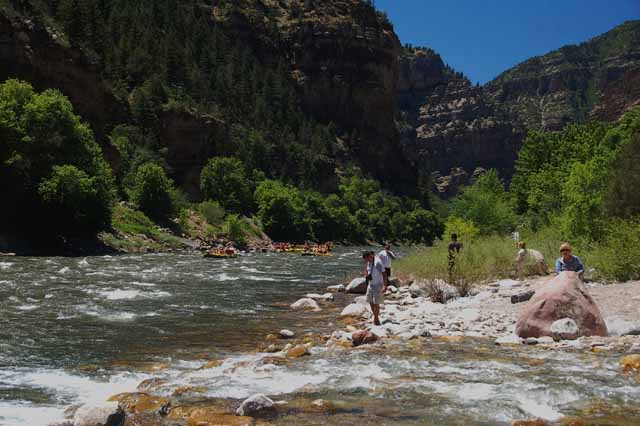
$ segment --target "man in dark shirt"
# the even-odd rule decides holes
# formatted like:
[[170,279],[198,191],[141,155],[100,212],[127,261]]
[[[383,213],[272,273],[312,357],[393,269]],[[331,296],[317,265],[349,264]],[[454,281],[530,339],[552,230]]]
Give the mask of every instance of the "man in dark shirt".
[[457,234],[453,233],[451,236],[451,241],[448,246],[448,262],[449,282],[453,282],[454,279],[453,274],[455,266],[456,257],[460,252],[463,248],[463,245],[460,241],[459,243]]

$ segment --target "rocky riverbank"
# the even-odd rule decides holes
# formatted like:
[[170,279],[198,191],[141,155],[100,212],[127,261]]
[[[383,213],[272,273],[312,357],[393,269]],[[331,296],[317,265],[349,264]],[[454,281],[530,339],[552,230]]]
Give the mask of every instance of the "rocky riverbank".
[[[381,311],[382,326],[369,325],[370,311],[362,297],[356,298],[353,304],[346,307],[341,316],[348,321],[355,319],[356,323],[349,326],[364,328],[380,337],[410,339],[422,336],[429,336],[455,342],[466,337],[494,339],[497,345],[521,344],[540,345],[551,348],[584,349],[602,351],[640,351],[640,322],[637,309],[640,298],[638,294],[639,282],[633,282],[613,284],[589,283],[587,288],[601,310],[609,331],[609,337],[585,337],[574,340],[555,340],[549,337],[521,339],[514,334],[517,320],[526,303],[513,303],[519,296],[529,294],[541,288],[549,281],[551,277],[540,277],[526,280],[501,280],[477,286],[468,297],[453,297],[445,304],[432,302],[426,289],[427,284],[418,282],[399,287],[387,296]],[[353,307],[361,302],[361,307]],[[454,294],[455,289],[448,289]]]

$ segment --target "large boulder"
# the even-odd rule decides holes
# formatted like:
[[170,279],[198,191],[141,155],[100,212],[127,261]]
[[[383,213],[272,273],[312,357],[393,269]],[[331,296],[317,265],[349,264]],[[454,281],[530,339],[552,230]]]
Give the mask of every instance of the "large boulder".
[[346,292],[352,294],[366,294],[367,289],[368,285],[366,280],[363,276],[359,278],[356,278],[352,280],[346,288]]
[[126,414],[123,409],[119,406],[118,402],[112,401],[114,402],[107,402],[97,405],[82,405],[76,412],[73,419],[73,426],[124,426]]
[[302,298],[297,301],[290,306],[294,310],[308,310],[319,311],[321,310],[318,304],[314,299],[308,298]]
[[523,276],[538,275],[548,275],[549,268],[542,253],[536,250],[526,249],[522,254],[518,256],[515,267],[518,274]]
[[256,394],[245,400],[237,410],[236,413],[239,416],[249,416],[254,417],[274,410],[275,406],[274,402],[269,398],[263,394]]
[[585,336],[607,336],[607,328],[598,307],[587,291],[576,272],[563,272],[549,281],[545,286],[538,290],[531,300],[523,307],[516,325],[516,334],[522,338],[548,336],[553,337],[552,324],[559,320],[570,319],[574,321],[577,326],[577,331],[574,338]]

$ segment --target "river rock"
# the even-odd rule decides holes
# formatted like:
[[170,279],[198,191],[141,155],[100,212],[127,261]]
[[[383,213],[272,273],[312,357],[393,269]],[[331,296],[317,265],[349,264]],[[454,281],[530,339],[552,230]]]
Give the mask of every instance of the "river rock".
[[244,401],[236,411],[237,416],[249,416],[254,417],[274,410],[274,402],[269,398],[263,394],[256,394],[249,398]]
[[526,290],[526,291],[518,293],[511,296],[511,303],[514,304],[522,303],[528,301],[535,295],[535,291],[533,290]]
[[353,346],[359,346],[365,344],[375,343],[378,339],[377,335],[367,330],[360,330],[352,333],[352,340]]
[[328,286],[327,289],[328,292],[338,293],[341,292],[345,292],[346,288],[343,284],[339,284],[339,285]]
[[[440,302],[444,303],[460,296],[458,290],[453,286],[446,283],[442,280],[435,280],[430,282],[422,281],[416,281],[408,288],[412,298],[426,297],[424,298],[430,297],[435,302]],[[434,300],[436,299],[442,299],[440,300]]]
[[555,321],[567,318],[572,319],[578,327],[574,337],[589,336],[607,336],[607,328],[598,307],[587,291],[576,272],[563,272],[552,279],[536,292],[532,299],[525,305],[520,314],[516,327],[516,334],[522,338],[546,336],[555,337],[550,327]]
[[519,257],[516,262],[516,271],[520,276],[543,275],[547,275],[549,270],[548,266],[542,253],[536,250],[526,249],[524,255]]
[[352,294],[365,294],[368,286],[366,279],[363,277],[359,277],[361,278],[356,278],[352,280],[346,288],[346,292]]
[[326,293],[322,295],[314,293],[309,293],[304,297],[316,300],[327,301],[334,300],[334,295],[331,293]]
[[640,355],[636,354],[632,354],[634,355],[629,355],[625,356],[620,360],[620,364],[626,372],[627,371],[636,370],[640,370]]
[[578,326],[574,320],[570,318],[564,318],[559,320],[555,321],[551,324],[550,329],[552,336],[556,340],[574,340],[578,338]]
[[522,344],[522,340],[519,336],[515,335],[509,335],[507,336],[502,336],[495,340],[495,344],[501,346],[517,345],[521,345]]
[[462,321],[467,324],[475,323],[481,319],[481,314],[480,309],[472,308],[462,310],[458,315],[457,319]]
[[340,315],[340,318],[351,317],[358,318],[362,318],[368,316],[369,312],[366,305],[358,303],[352,303],[344,308]]
[[289,358],[299,358],[305,356],[310,355],[310,353],[308,349],[305,345],[300,344],[295,346],[291,348],[286,351],[286,356]]
[[302,298],[297,301],[291,305],[291,308],[295,310],[308,310],[319,311],[321,310],[317,302],[314,300],[310,298]]
[[76,412],[73,419],[73,426],[124,426],[126,414],[124,410],[119,406],[118,402],[106,402],[99,405],[82,405]]
[[369,305],[369,303],[367,301],[367,300],[366,296],[357,296],[353,301],[353,303],[358,304],[365,305]]
[[292,331],[287,329],[280,330],[279,335],[279,336],[284,339],[289,339],[294,337],[295,335],[296,334]]
[[187,420],[187,426],[254,426],[254,420],[252,417],[244,416],[236,416],[228,414],[206,414],[199,412],[202,410],[196,410]]
[[611,336],[639,335],[640,335],[640,323],[631,322],[619,317],[610,317],[606,321],[607,328]]
[[156,412],[169,403],[169,399],[155,396],[142,392],[135,392],[133,393],[123,393],[115,395],[109,398],[109,401],[113,401],[119,403],[119,406],[124,409],[126,413],[138,413],[152,411]]

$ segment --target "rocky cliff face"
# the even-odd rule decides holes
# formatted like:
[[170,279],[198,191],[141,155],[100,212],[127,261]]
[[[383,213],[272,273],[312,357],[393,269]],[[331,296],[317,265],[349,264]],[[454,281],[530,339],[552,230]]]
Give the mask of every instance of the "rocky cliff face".
[[298,85],[304,110],[319,121],[336,125],[351,159],[389,185],[406,191],[415,187],[416,176],[399,146],[397,129],[394,121],[399,70],[400,43],[390,23],[367,2],[350,0],[291,0],[287,2],[244,0],[234,9],[225,11],[216,6],[214,16],[231,30],[258,48],[266,62],[284,59]]
[[523,122],[528,129],[543,130],[561,130],[567,123],[595,118],[611,121],[616,119],[640,102],[640,21],[629,21],[604,34],[582,44],[567,46],[543,56],[530,59],[507,71],[485,86],[485,91],[493,103],[500,106]]
[[458,176],[461,169],[473,172],[477,167],[498,169],[507,177],[510,173],[525,131],[521,126],[499,108],[489,102],[482,87],[474,87],[466,77],[445,66],[439,55],[423,48],[404,52],[400,60],[399,104],[402,118],[402,144],[407,154],[413,158],[418,169],[423,173],[431,173],[437,181],[441,175],[448,175],[453,171]]
[[123,110],[111,93],[110,86],[99,77],[99,68],[79,51],[69,48],[53,30],[36,21],[22,17],[0,13],[0,82],[10,78],[18,78],[31,82],[36,89],[58,88],[71,100],[76,110],[82,114],[83,118],[91,123],[94,130],[99,136],[103,135],[109,121],[122,115]]
[[631,21],[578,46],[567,46],[543,56],[531,59],[505,72],[493,81],[482,87],[473,87],[465,77],[446,66],[438,54],[428,49],[405,49],[400,59],[399,103],[402,146],[409,157],[413,158],[420,174],[431,173],[438,191],[445,195],[456,193],[447,183],[465,183],[477,167],[498,169],[503,177],[509,178],[521,143],[528,130],[559,130],[569,123],[596,119],[614,121],[631,108],[640,104],[640,21]]

